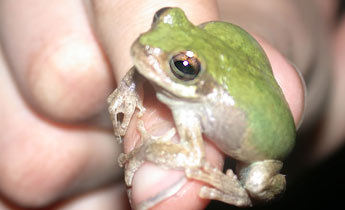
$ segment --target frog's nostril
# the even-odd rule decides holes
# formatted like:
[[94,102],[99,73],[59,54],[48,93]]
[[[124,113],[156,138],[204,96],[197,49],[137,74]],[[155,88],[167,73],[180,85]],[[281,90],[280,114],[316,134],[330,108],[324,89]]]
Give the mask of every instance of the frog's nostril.
[[172,8],[170,7],[165,7],[160,9],[155,13],[152,24],[155,24],[156,22],[164,12]]

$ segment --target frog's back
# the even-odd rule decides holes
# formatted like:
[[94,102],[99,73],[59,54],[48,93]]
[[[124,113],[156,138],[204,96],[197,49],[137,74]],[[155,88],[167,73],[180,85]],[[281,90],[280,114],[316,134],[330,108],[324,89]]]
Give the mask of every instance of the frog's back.
[[[234,58],[225,58],[222,67],[211,73],[213,78],[222,85],[228,91],[235,101],[235,105],[245,112],[248,122],[248,127],[243,144],[252,146],[263,158],[278,159],[283,159],[292,149],[294,145],[295,135],[295,125],[289,107],[281,90],[274,78],[271,67],[266,55],[260,45],[246,32],[237,26],[228,23],[220,22],[210,22],[203,26],[204,30],[223,41],[226,46],[231,51],[235,52]],[[221,56],[230,56],[233,54],[229,53]],[[216,71],[227,71],[226,73]]]

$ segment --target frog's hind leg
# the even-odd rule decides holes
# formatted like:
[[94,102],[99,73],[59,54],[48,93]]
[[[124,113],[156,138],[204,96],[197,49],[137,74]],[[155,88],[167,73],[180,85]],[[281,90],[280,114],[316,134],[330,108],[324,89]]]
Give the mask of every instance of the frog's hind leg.
[[213,199],[238,206],[252,206],[252,198],[256,201],[269,201],[276,197],[280,193],[284,192],[286,183],[285,176],[278,173],[282,167],[282,162],[275,160],[264,160],[248,164],[240,163],[238,168],[239,172],[239,180],[230,168],[225,175],[219,169],[211,167],[207,162],[202,169],[186,169],[186,177],[204,182],[212,186],[212,187],[204,186],[199,193],[200,197],[208,199]]
[[212,186],[213,187],[203,187],[199,194],[202,198],[219,200],[231,204],[239,206],[248,206],[252,204],[247,193],[237,178],[235,174],[230,170],[225,174],[217,168],[211,166],[207,161],[205,157],[203,138],[202,137],[200,120],[198,116],[193,115],[193,112],[187,112],[183,109],[179,110],[176,106],[173,110],[173,114],[176,126],[181,139],[181,144],[187,144],[186,148],[191,147],[192,153],[195,153],[194,160],[195,161],[194,165],[184,167],[186,176],[190,179],[198,180]]
[[238,171],[239,169],[239,176],[242,183],[245,188],[252,198],[259,201],[267,201],[271,200],[281,193],[285,191],[286,181],[285,176],[279,173],[283,165],[282,161],[274,160],[263,160],[252,163],[248,164],[239,164]]

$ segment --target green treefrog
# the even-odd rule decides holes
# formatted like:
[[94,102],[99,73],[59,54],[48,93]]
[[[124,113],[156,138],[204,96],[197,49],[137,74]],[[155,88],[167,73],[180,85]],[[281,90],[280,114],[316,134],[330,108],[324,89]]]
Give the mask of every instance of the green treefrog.
[[[145,110],[138,92],[143,80],[149,81],[155,90],[158,100],[168,106],[171,110],[179,139],[177,143],[169,140],[175,135],[175,127],[164,136],[155,137],[146,132],[142,121],[137,124],[143,142],[128,154],[122,154],[119,158],[120,165],[125,165],[125,182],[130,187],[134,175],[143,162],[148,161],[165,168],[184,170],[187,179],[198,180],[206,184],[199,192],[201,198],[214,199],[238,206],[250,206],[257,201],[268,201],[284,191],[286,183],[284,175],[280,174],[284,159],[293,148],[295,139],[295,125],[291,112],[282,92],[274,77],[267,56],[254,38],[238,26],[223,22],[210,22],[195,26],[186,17],[180,8],[163,8],[156,13],[150,30],[140,35],[131,47],[131,53],[134,64],[117,88],[107,99],[116,137],[120,142],[125,134],[130,121],[137,108],[140,110],[137,116],[141,117]],[[230,169],[225,173],[208,163],[205,154],[203,135],[211,140],[225,154],[237,160],[236,175]]]

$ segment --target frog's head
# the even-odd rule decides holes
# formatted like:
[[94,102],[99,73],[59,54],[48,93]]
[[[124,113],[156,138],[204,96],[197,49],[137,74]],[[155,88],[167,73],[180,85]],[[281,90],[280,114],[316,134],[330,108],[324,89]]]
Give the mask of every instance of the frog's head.
[[210,49],[218,46],[209,43],[213,38],[200,27],[193,25],[186,17],[183,11],[178,8],[163,8],[155,14],[151,29],[147,32],[143,34],[136,40],[131,49],[132,56],[136,67],[140,73],[152,83],[162,93],[180,98],[191,99],[196,99],[213,89],[214,85],[209,74],[206,73],[206,69],[215,65],[217,53],[217,49]]

